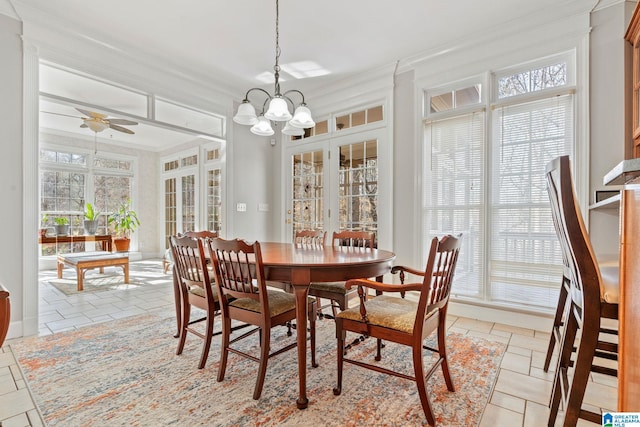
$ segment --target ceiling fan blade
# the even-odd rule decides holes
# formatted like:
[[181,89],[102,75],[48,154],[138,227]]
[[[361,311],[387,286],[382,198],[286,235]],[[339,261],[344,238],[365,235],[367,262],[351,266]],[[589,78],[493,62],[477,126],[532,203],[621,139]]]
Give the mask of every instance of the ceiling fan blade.
[[111,124],[122,125],[136,125],[139,123],[130,120],[114,118],[115,119],[108,119],[108,120]]
[[87,127],[89,126],[84,123],[80,125],[80,128],[89,128]]
[[39,112],[49,114],[62,116],[74,118],[80,118],[82,117],[70,115],[61,113],[46,111],[41,111]]
[[108,116],[107,115],[96,112],[91,111],[83,109],[77,108],[76,109],[76,110],[89,117],[95,118],[104,119]]
[[110,123],[109,126],[112,129],[125,133],[130,134],[134,134],[134,132],[126,128]]

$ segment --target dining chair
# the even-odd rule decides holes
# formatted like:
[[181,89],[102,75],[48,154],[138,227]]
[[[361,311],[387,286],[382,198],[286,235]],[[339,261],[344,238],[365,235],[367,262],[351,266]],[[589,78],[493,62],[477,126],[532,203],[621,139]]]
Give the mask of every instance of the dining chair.
[[[183,307],[184,304],[188,304],[188,301],[186,301],[181,297],[179,281],[175,269],[173,268],[174,260],[172,248],[170,247],[165,253],[163,260],[163,270],[165,275],[169,269],[172,269],[176,312],[177,326],[177,331],[174,337],[179,338],[180,336]],[[216,231],[203,230],[201,231],[188,231],[184,233],[179,233],[175,236],[182,237],[189,237],[194,239],[203,238],[214,238],[218,235]],[[189,322],[191,323],[197,323],[204,320],[204,318],[195,319]]]
[[[268,359],[296,347],[297,341],[271,352],[271,326],[285,325],[296,318],[296,299],[294,295],[278,290],[267,288],[260,244],[258,241],[251,244],[241,240],[207,239],[209,254],[213,264],[222,314],[222,343],[219,370],[217,380],[224,381],[229,352],[259,362],[259,367],[253,397],[256,401],[261,395],[264,383]],[[309,314],[310,343],[312,366],[316,367],[315,348],[316,333],[315,329],[315,300],[309,297],[307,309]],[[255,332],[259,332],[260,354],[256,357],[234,344],[252,335]],[[257,327],[231,340],[230,336],[232,320]],[[297,333],[307,333],[298,329]]]
[[10,300],[10,294],[8,290],[0,283],[0,350],[2,346],[7,335],[8,330],[10,322],[11,307]]
[[619,281],[613,277],[604,278],[594,253],[575,195],[568,156],[559,156],[546,165],[547,190],[549,195],[553,221],[562,251],[565,270],[559,301],[563,313],[560,327],[551,335],[560,335],[558,363],[555,371],[550,404],[549,426],[555,426],[561,401],[565,410],[564,426],[575,426],[579,417],[597,423],[601,423],[601,414],[583,408],[582,404],[591,371],[617,377],[617,369],[610,366],[617,358],[618,347],[615,339],[606,339],[611,334],[618,334],[615,330],[602,328],[602,319],[618,320]]
[[[220,308],[218,294],[216,288],[212,286],[206,257],[202,240],[187,236],[172,236],[170,240],[174,263],[174,287],[177,283],[180,298],[179,329],[179,341],[176,354],[181,355],[186,341],[187,333],[191,333],[203,339],[204,343],[198,368],[203,369],[206,363],[213,335],[214,319]],[[205,316],[194,321],[190,321],[192,305],[205,311]],[[205,322],[205,329],[204,333],[193,327],[194,323]]]
[[[317,298],[318,302],[318,318],[325,318],[334,319],[337,313],[338,309],[343,310],[347,308],[349,300],[356,296],[356,289],[348,290],[345,287],[345,282],[318,282],[312,283],[309,287],[309,295]],[[362,231],[343,231],[332,233],[332,247],[341,247],[361,248],[360,250],[371,249],[375,247],[375,233]],[[326,299],[330,300],[330,304],[321,307],[320,299]],[[331,306],[332,315],[323,314],[323,309]]]
[[[387,284],[367,279],[353,279],[346,282],[347,289],[356,288],[360,299],[360,306],[349,308],[337,314],[336,321],[337,353],[337,385],[333,391],[336,396],[342,393],[343,367],[345,362],[376,371],[416,382],[422,407],[429,424],[436,425],[427,390],[427,381],[440,365],[448,391],[455,391],[447,360],[445,323],[450,291],[461,243],[460,237],[448,235],[441,239],[433,238],[431,244],[424,272],[403,266],[392,267],[392,274],[399,274],[401,284]],[[411,347],[414,372],[413,376],[392,370],[381,364],[371,364],[363,361],[345,357],[345,340],[347,331],[375,338],[378,344],[376,360],[381,360],[380,347],[381,340]],[[423,357],[423,349],[439,354],[437,361],[425,373]],[[437,347],[426,346],[424,342],[435,330],[437,334]],[[423,280],[415,283],[404,283],[406,272],[419,277]],[[401,297],[409,291],[415,291],[419,293],[417,301]],[[367,287],[381,294],[367,300],[366,296]]]
[[326,235],[326,231],[305,229],[306,230],[302,230],[296,231],[294,238],[294,244],[299,246],[303,246],[317,248],[321,248],[325,245]]

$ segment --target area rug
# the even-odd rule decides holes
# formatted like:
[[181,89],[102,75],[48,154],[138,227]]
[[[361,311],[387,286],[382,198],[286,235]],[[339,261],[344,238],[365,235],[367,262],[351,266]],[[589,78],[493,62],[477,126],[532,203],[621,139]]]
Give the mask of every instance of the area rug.
[[[214,340],[206,368],[197,370],[202,340],[190,334],[183,355],[175,356],[177,340],[172,337],[175,319],[144,315],[44,337],[27,338],[11,345],[47,424],[51,426],[196,426],[273,426],[277,425],[370,426],[390,426],[427,425],[414,383],[347,364],[344,369],[343,392],[335,397],[331,391],[336,382],[335,327],[331,320],[318,321],[318,368],[308,367],[307,380],[308,409],[298,410],[295,404],[298,391],[296,352],[292,350],[270,360],[261,399],[251,399],[257,371],[257,363],[230,354],[225,380],[220,383],[216,381],[219,352],[219,336]],[[450,333],[448,339],[450,364],[456,392],[448,392],[440,370],[429,380],[429,389],[438,426],[477,426],[495,382],[506,345],[479,338]],[[411,355],[402,347],[387,343],[380,363],[412,373]],[[350,350],[352,355],[359,354],[373,360],[375,341],[368,340]],[[287,340],[296,339],[287,337],[285,327],[273,330],[272,348],[276,348]],[[257,351],[257,339],[246,344]]]

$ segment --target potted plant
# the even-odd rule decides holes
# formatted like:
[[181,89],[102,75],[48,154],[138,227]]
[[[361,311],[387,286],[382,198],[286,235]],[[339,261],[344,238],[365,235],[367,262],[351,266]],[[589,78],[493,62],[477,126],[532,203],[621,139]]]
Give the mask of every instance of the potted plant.
[[85,234],[90,235],[95,235],[97,230],[98,224],[98,218],[101,212],[96,211],[91,203],[86,203],[85,206],[84,218],[85,216],[84,225]]
[[108,220],[109,224],[113,224],[115,235],[113,241],[117,251],[128,251],[130,244],[130,235],[140,224],[140,222],[135,211],[130,208],[130,201],[128,200],[121,205],[118,211],[111,214]]
[[54,220],[54,225],[56,233],[56,235],[61,236],[65,236],[69,234],[69,219],[66,217],[55,217]]
[[41,220],[41,227],[39,231],[39,236],[42,237],[46,237],[47,232],[48,230],[47,225],[48,227],[48,214],[44,214],[44,215]]

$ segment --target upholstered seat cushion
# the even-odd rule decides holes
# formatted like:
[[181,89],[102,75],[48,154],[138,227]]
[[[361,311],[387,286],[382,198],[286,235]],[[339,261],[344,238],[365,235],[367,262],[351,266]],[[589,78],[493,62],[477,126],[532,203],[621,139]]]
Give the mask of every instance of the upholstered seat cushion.
[[[385,295],[381,295],[366,301],[365,305],[368,319],[370,324],[410,333],[413,332],[418,303],[416,302],[407,300],[402,298]],[[345,310],[337,314],[337,318],[351,319],[349,320],[361,321],[360,307],[356,306]]]
[[347,292],[345,286],[345,282],[320,282],[316,283],[311,283],[308,290],[317,290],[330,292],[335,293],[339,293],[346,294]]
[[[205,289],[199,286],[193,286],[189,289],[189,293],[205,298],[206,297],[205,293]],[[212,284],[212,286],[214,301],[218,301],[218,295],[217,290],[214,284]]]
[[600,270],[602,281],[601,297],[604,301],[611,304],[619,304],[619,265],[613,265],[606,263],[608,264],[600,265]]
[[[269,309],[271,317],[275,316],[290,310],[295,309],[296,303],[296,299],[294,295],[289,293],[275,290],[269,290],[268,288]],[[231,302],[229,305],[235,307],[260,313],[260,301],[249,298],[240,298]],[[309,298],[309,302],[313,302],[313,299]]]

